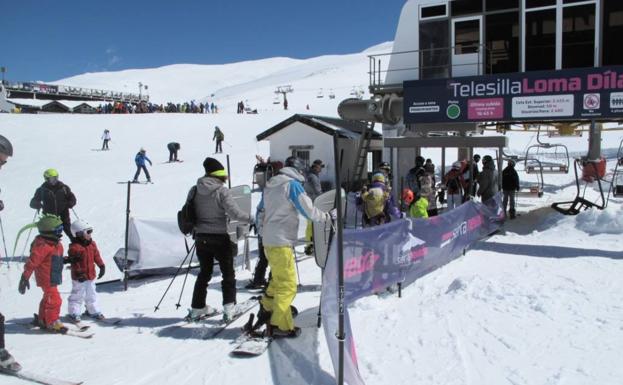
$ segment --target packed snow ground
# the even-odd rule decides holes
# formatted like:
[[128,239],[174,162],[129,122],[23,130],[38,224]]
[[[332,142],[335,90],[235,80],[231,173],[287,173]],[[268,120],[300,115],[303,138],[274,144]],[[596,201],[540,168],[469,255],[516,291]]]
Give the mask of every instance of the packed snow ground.
[[[606,210],[590,210],[568,218],[548,208],[553,202],[572,200],[576,193],[572,174],[546,175],[544,198],[519,198],[519,218],[505,224],[505,232],[474,245],[464,256],[415,282],[403,290],[403,297],[369,297],[355,302],[350,312],[357,345],[360,369],[367,384],[424,384],[481,385],[620,384],[623,373],[618,359],[623,347],[623,241],[623,212],[621,199],[611,199]],[[55,167],[77,196],[76,213],[95,227],[94,235],[107,264],[106,280],[121,276],[110,258],[123,245],[126,192],[124,184],[135,172],[133,157],[142,146],[155,165],[149,169],[156,184],[132,186],[132,216],[144,218],[174,218],[192,184],[204,172],[200,163],[214,152],[213,127],[218,124],[225,133],[224,151],[230,155],[233,185],[251,184],[255,154],[269,155],[269,144],[256,142],[254,136],[296,112],[335,116],[337,102],[349,96],[352,86],[367,83],[367,60],[364,53],[302,61],[270,59],[225,67],[213,66],[194,73],[185,65],[156,70],[136,70],[107,74],[89,74],[60,83],[114,89],[140,81],[150,85],[151,96],[159,102],[201,100],[214,92],[223,112],[215,115],[171,114],[90,116],[67,115],[0,115],[0,133],[12,140],[16,154],[0,172],[1,198],[7,207],[0,213],[10,255],[18,229],[32,220],[34,211],[27,206],[46,168]],[[116,283],[99,286],[101,307],[107,316],[124,319],[118,327],[92,325],[95,337],[89,340],[53,335],[36,335],[17,324],[28,321],[37,308],[42,293],[34,286],[23,296],[16,291],[23,264],[15,261],[0,267],[0,310],[7,318],[7,347],[25,368],[55,377],[83,381],[87,384],[232,384],[334,384],[332,367],[324,337],[315,326],[321,273],[312,259],[299,262],[301,289],[294,302],[301,312],[296,322],[304,330],[300,339],[275,342],[265,355],[252,359],[234,359],[227,355],[239,333],[234,327],[212,340],[203,340],[201,328],[174,328],[190,304],[194,276],[190,277],[180,303],[182,308],[175,310],[183,280],[175,280],[158,313],[153,311],[171,277],[156,277],[132,281],[127,293]],[[290,112],[272,104],[274,86],[292,83],[296,91],[289,96]],[[509,153],[522,154],[536,136],[528,133],[509,133]],[[614,167],[614,157],[623,133],[604,133],[603,148],[609,159],[609,170]],[[582,137],[550,139],[568,145],[572,155],[586,154],[587,135]],[[221,306],[220,278],[215,276],[208,292],[208,304]],[[182,163],[168,164],[167,142],[180,142]],[[259,115],[234,115],[236,102],[248,99]],[[100,135],[106,127],[112,131],[111,151],[101,153]],[[71,287],[68,271],[60,291],[65,302]],[[251,272],[237,270],[238,286],[243,287]],[[26,384],[16,378],[0,377],[2,384]],[[439,166],[439,151],[424,151]],[[337,99],[327,100],[327,90],[334,87]],[[534,183],[534,177],[519,173],[523,182]],[[15,254],[22,255],[25,233]],[[591,199],[596,197],[593,185],[586,190]],[[316,98],[320,86],[326,91],[323,99]],[[239,302],[251,294],[240,289]],[[225,153],[216,157],[225,163]],[[480,155],[492,153],[478,148]],[[254,207],[260,198],[254,194]]]
[[[351,313],[362,373],[368,384],[590,384],[618,384],[623,374],[617,358],[623,346],[622,218],[621,201],[612,199],[606,211],[592,210],[566,218],[547,207],[554,201],[571,199],[575,188],[570,175],[546,176],[547,191],[543,199],[519,199],[519,218],[506,224],[506,232],[478,244],[464,256],[406,288],[403,297],[365,298],[354,304]],[[134,172],[133,157],[139,147],[144,146],[155,165],[149,169],[156,184],[133,186],[132,216],[173,218],[188,189],[202,173],[201,161],[213,152],[213,125],[220,125],[226,134],[225,152],[230,153],[233,185],[250,183],[255,154],[268,155],[268,143],[256,143],[253,136],[290,115],[278,112],[258,115],[195,115],[173,114],[124,116],[0,115],[1,133],[14,141],[15,155],[0,172],[1,197],[7,206],[1,214],[10,254],[17,229],[31,220],[34,212],[27,206],[45,168],[54,167],[60,171],[60,179],[70,185],[78,198],[76,213],[95,226],[95,237],[108,264],[107,279],[120,276],[110,257],[123,244],[126,187],[115,182],[128,180]],[[172,328],[189,305],[194,277],[190,278],[178,311],[175,307],[183,280],[177,279],[157,314],[152,311],[169,282],[169,276],[133,281],[125,293],[118,284],[99,286],[101,305],[107,315],[124,319],[119,327],[92,325],[96,335],[92,340],[33,334],[15,323],[27,321],[37,309],[41,293],[35,286],[23,297],[16,290],[23,264],[14,262],[0,268],[1,308],[7,319],[7,346],[24,367],[58,377],[84,381],[88,384],[198,384],[217,383],[240,384],[331,384],[333,371],[322,332],[315,328],[320,272],[311,259],[300,263],[302,290],[294,301],[302,313],[296,323],[305,328],[301,339],[276,342],[265,355],[254,359],[233,359],[227,354],[239,333],[232,328],[213,340],[201,340],[201,329]],[[182,164],[162,164],[167,158],[166,144],[173,140],[180,141]],[[521,152],[534,137],[530,134],[511,134],[509,151]],[[111,129],[113,139],[110,152],[93,151],[101,146],[99,138],[104,128]],[[220,306],[219,277],[215,277],[208,295],[208,304]],[[586,137],[565,139],[572,151],[582,153],[587,148]],[[619,132],[604,134],[605,148],[620,143]],[[60,291],[66,301],[70,288],[68,272]],[[251,273],[241,270],[237,272],[240,287]],[[20,380],[2,377],[2,384],[22,384]],[[240,289],[239,301],[251,295]]]

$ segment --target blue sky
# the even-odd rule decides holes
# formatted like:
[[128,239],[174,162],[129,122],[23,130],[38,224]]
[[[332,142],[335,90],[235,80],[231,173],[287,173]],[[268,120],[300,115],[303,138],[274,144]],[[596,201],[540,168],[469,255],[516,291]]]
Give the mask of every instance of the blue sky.
[[306,58],[327,54],[340,54],[358,52],[370,46],[393,39],[404,0],[228,0],[165,1],[117,0],[94,1],[90,0],[21,0],[17,1],[1,0],[2,36],[0,40],[0,66],[7,67],[6,80],[21,81],[34,80],[51,81],[87,72],[110,71],[132,68],[147,68],[179,63],[218,64],[277,56]]

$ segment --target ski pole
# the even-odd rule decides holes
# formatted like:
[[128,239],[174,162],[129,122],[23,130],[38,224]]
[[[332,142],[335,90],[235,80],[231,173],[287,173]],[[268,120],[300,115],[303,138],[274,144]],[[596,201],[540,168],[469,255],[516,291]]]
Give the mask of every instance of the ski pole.
[[223,143],[227,144],[230,148],[232,148],[234,147],[227,142],[223,140]]
[[[25,255],[25,251],[28,244],[28,242],[30,238],[32,230],[32,228],[30,228],[25,242],[24,247],[22,251],[21,256],[24,257]],[[33,222],[34,222],[39,212],[39,210],[37,210],[34,215],[32,221]]]
[[193,251],[195,247],[195,243],[193,245],[189,251],[186,255],[175,273],[168,286],[165,290],[160,300],[156,306],[155,307],[154,312],[158,311],[160,305],[164,299],[165,296],[179,272],[182,268],[185,262],[188,257]]
[[9,262],[9,258],[6,246],[5,235],[2,220],[0,215],[0,228],[2,235],[3,244],[4,248],[6,262],[7,268],[10,268]]
[[181,303],[180,305],[181,300],[184,290],[187,279],[188,276],[191,269],[192,262],[194,254],[194,250],[192,254],[191,252],[190,259],[188,265],[187,271],[185,275],[184,279],[180,293],[177,304],[176,305],[176,309],[180,309],[178,308],[181,307]]
[[298,263],[298,259],[296,255],[296,251],[294,247],[292,247],[293,254],[294,256],[297,273],[298,283],[299,286],[301,286],[300,274],[299,269]]
[[71,210],[74,215],[76,218],[76,219],[80,220],[80,218],[77,214],[75,210],[72,208]]

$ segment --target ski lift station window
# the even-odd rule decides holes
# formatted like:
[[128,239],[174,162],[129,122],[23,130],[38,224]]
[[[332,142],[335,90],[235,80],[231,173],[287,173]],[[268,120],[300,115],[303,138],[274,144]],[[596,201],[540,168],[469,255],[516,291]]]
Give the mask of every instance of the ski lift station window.
[[304,161],[307,167],[309,167],[310,163],[310,151],[313,150],[314,146],[312,145],[292,145],[294,146],[289,146],[289,148],[292,152],[292,156],[294,156]]
[[422,6],[420,8],[420,20],[429,19],[443,17],[447,17],[447,4],[440,4],[442,5]]
[[482,13],[483,7],[483,0],[456,0],[451,2],[451,13],[453,17],[471,14],[478,13]]
[[556,0],[526,0],[526,8],[534,8],[557,5],[556,4]]
[[519,0],[488,0],[486,3],[486,12],[492,11],[507,10],[515,9],[515,10],[519,8]]

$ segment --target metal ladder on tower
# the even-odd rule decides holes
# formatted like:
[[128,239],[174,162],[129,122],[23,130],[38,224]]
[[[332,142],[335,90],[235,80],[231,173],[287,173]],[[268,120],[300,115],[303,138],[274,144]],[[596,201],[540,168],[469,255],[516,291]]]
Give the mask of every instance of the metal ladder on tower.
[[361,133],[359,144],[355,161],[355,173],[354,173],[351,185],[351,190],[355,190],[361,187],[360,183],[363,181],[364,177],[363,173],[365,168],[367,164],[368,153],[375,123],[373,122],[366,122],[366,125],[364,129]]

